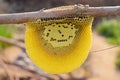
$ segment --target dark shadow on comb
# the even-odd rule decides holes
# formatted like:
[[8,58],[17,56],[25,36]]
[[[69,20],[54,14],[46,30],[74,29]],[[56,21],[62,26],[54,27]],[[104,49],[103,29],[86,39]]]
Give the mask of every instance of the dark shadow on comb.
[[89,16],[83,15],[79,16],[81,15],[70,15],[68,16],[63,17],[59,17],[47,18],[42,18],[41,21],[43,21],[54,20],[58,20],[68,18],[66,19],[78,18],[82,19],[85,18],[89,18]]
[[50,41],[56,41],[56,39],[52,38],[51,37]]
[[49,35],[49,33],[47,33],[46,37],[50,36]]
[[62,32],[59,30],[58,31],[61,35]]

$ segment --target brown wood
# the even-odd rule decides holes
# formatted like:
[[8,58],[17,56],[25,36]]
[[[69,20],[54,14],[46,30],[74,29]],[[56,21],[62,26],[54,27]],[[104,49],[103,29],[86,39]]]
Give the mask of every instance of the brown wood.
[[36,20],[37,19],[52,18],[57,18],[69,16],[74,15],[78,15],[82,13],[96,17],[100,17],[115,16],[120,16],[120,6],[116,6],[100,7],[90,7],[87,5],[83,6],[79,6],[81,7],[77,6],[65,6],[49,9],[45,10],[43,9],[39,11],[31,12],[18,13],[8,14],[0,14],[0,24],[13,24],[24,23],[30,21]]

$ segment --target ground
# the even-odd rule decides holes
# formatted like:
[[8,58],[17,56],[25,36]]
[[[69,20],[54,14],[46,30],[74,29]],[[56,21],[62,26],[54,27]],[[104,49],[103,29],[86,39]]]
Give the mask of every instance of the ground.
[[99,50],[107,48],[114,46],[113,45],[109,45],[106,41],[106,39],[104,37],[100,36],[95,32],[93,32],[93,42],[91,51],[89,61],[88,60],[90,70],[91,70],[93,77],[97,78],[99,78],[95,80],[120,80],[120,76],[119,78],[115,64],[116,59],[117,55],[118,48],[115,48],[103,51],[97,52],[93,52],[92,54],[92,50],[93,51]]

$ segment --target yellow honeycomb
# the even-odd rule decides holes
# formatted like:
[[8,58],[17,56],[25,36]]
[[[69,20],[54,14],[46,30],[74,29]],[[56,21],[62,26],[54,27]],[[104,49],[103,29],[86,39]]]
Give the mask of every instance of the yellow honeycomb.
[[48,43],[50,43],[54,48],[58,47],[69,46],[71,44],[72,44],[73,41],[75,36],[75,32],[79,29],[77,29],[74,27],[75,25],[64,23],[60,23],[58,24],[54,23],[52,24],[51,24],[47,26],[45,26],[45,29],[42,36],[44,39],[48,41]]

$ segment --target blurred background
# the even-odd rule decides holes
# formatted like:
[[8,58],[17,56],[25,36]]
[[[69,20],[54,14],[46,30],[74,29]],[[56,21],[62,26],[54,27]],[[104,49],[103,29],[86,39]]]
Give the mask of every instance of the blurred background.
[[[112,17],[103,17],[95,18],[93,25],[93,40],[92,47],[87,60],[86,61],[81,67],[74,71],[67,74],[62,74],[56,75],[48,74],[37,68],[36,67],[29,59],[25,54],[24,39],[25,26],[22,24],[0,24],[0,80],[120,80],[120,46],[119,48],[120,42],[120,17],[116,16]],[[78,4],[79,3],[84,4],[88,4],[91,6],[120,6],[120,0],[0,0],[0,14],[5,13],[16,13],[21,12],[36,11],[44,8],[46,9],[59,6],[70,5]]]

